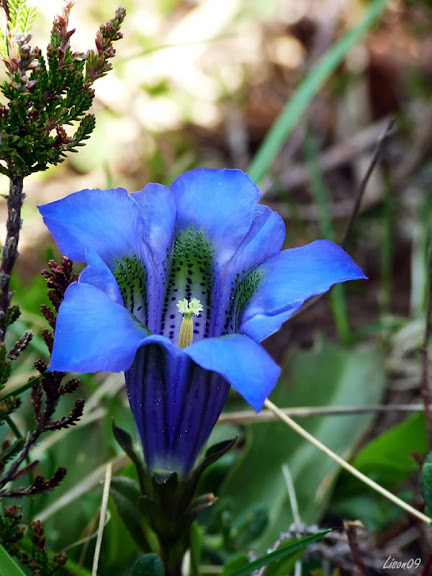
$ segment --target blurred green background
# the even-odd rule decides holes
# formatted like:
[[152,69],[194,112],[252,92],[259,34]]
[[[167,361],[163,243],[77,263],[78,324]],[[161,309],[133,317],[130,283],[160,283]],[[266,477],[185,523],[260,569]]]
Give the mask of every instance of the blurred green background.
[[[269,167],[259,177],[264,202],[281,214],[287,223],[287,248],[327,235],[339,243],[353,208],[355,194],[378,140],[391,117],[398,120],[383,149],[381,163],[370,179],[347,249],[369,277],[369,281],[342,288],[292,320],[264,344],[284,369],[273,399],[279,406],[369,406],[383,402],[408,405],[420,403],[420,355],[429,282],[427,259],[430,246],[432,163],[432,27],[430,3],[393,0],[347,54],[301,116],[296,117],[279,153],[269,158]],[[303,82],[312,84],[318,62],[334,43],[360,22],[373,3],[350,0],[128,0],[122,4],[128,11],[112,72],[96,83],[96,130],[84,148],[61,165],[27,178],[20,255],[14,280],[15,300],[22,308],[22,317],[9,331],[10,340],[27,326],[38,334],[45,325],[38,306],[48,301],[41,271],[49,257],[59,257],[35,207],[84,188],[124,187],[135,192],[151,180],[169,185],[176,176],[193,167],[234,167],[259,172],[252,161],[269,131]],[[342,519],[361,519],[368,530],[360,545],[372,571],[396,548],[400,556],[426,555],[426,541],[418,525],[352,478],[278,422],[245,424],[240,416],[216,427],[212,441],[240,435],[238,446],[207,473],[202,488],[221,496],[217,506],[201,519],[203,574],[222,573],[222,565],[237,554],[265,552],[294,521],[283,466],[291,470],[302,523],[341,528]],[[67,478],[55,493],[24,503],[26,516],[43,519],[52,550],[69,549],[71,574],[89,575],[95,539],[72,546],[96,531],[106,461],[113,460],[115,472],[134,473],[112,438],[111,419],[136,437],[120,374],[85,376],[76,397],[87,397],[85,414],[79,426],[47,436],[33,452],[47,476],[62,464],[68,468]],[[397,413],[312,417],[303,422],[321,440],[373,478],[419,506],[418,466],[409,454],[428,452],[422,416]],[[127,574],[139,553],[111,501],[98,572],[104,576]],[[72,11],[73,49],[83,52],[92,46],[98,26],[112,17],[118,4],[111,0],[77,2]],[[61,2],[40,0],[32,43],[43,48],[48,43],[50,23]],[[12,376],[8,390],[21,385],[34,373],[33,361],[48,354],[41,338],[36,336],[29,351]],[[353,566],[348,550],[329,556],[334,565]],[[32,425],[29,402],[16,421],[23,429]],[[233,393],[225,412],[248,408]],[[8,180],[1,178],[0,192],[7,193]],[[405,547],[395,545],[410,531]],[[289,568],[265,573],[287,575]],[[322,566],[318,551],[314,567]]]

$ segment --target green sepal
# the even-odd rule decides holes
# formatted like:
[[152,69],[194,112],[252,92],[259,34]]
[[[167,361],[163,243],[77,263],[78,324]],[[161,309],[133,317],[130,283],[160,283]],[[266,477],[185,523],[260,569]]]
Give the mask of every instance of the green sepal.
[[[194,521],[200,512],[215,503],[217,499],[211,493],[193,499],[201,476],[206,469],[229,451],[238,438],[221,442],[209,448],[200,463],[190,476],[182,477],[175,472],[168,475],[154,474],[150,479],[141,460],[133,448],[131,436],[113,423],[113,430],[116,440],[135,465],[138,474],[139,484],[128,478],[118,477],[113,480],[112,494],[120,515],[132,536],[141,548],[159,552],[168,573],[177,570],[187,549],[193,545],[194,560],[198,562],[200,546],[198,535],[193,527]],[[137,513],[147,520],[145,524],[137,517]]]
[[147,514],[152,528],[157,535],[161,546],[161,556],[167,571],[180,566],[185,552],[191,545],[191,529],[194,517],[191,513],[193,500],[198,481],[194,476],[183,479],[174,473],[167,476],[153,475],[152,482],[152,492],[151,497],[142,497],[141,504]]
[[236,442],[239,436],[235,436],[234,438],[220,442],[212,446],[206,451],[203,459],[197,468],[193,475],[200,477],[207,468],[212,464],[218,460],[232,448]]
[[134,464],[137,472],[141,494],[147,496],[150,492],[150,488],[148,478],[145,471],[144,464],[134,449],[131,436],[124,430],[116,426],[114,420],[113,420],[112,424],[114,436],[117,442]]
[[138,559],[133,568],[131,576],[164,576],[164,567],[161,560],[156,554],[146,554]]
[[152,524],[158,534],[166,532],[178,531],[176,525],[180,523],[184,519],[193,497],[195,491],[196,485],[192,486],[190,481],[183,481],[179,480],[177,473],[173,473],[168,476],[164,477],[154,474],[152,478],[152,484],[151,497],[148,499],[143,499],[152,518]]
[[237,435],[235,438],[217,443],[207,450],[201,462],[188,478],[183,479],[178,477],[177,473],[173,473],[168,476],[162,476],[155,474],[152,479],[152,497],[153,505],[149,505],[156,509],[159,507],[165,510],[171,510],[175,517],[187,519],[188,523],[194,521],[201,512],[216,502],[217,499],[211,494],[204,495],[194,501],[194,496],[201,476],[208,467],[219,459],[230,450],[237,440]]
[[203,511],[212,506],[217,502],[218,498],[212,493],[208,493],[194,499],[193,503],[188,512],[188,518],[192,521],[198,518],[198,517]]
[[427,456],[423,465],[421,472],[420,482],[421,492],[423,499],[425,503],[425,512],[428,516],[432,516],[432,451]]
[[129,477],[121,476],[117,476],[112,479],[110,493],[120,516],[131,536],[141,550],[146,551],[153,551],[158,549],[157,539],[155,535],[152,531],[147,521],[146,515],[142,513],[142,509],[137,515],[137,512],[141,506],[142,498],[139,483]]

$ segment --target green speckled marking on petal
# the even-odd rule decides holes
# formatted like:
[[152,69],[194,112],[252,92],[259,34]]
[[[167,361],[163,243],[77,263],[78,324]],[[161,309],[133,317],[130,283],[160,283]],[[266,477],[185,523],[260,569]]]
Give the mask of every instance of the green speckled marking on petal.
[[202,337],[207,337],[209,328],[212,308],[213,274],[213,249],[210,242],[206,239],[203,231],[191,227],[186,230],[179,232],[174,239],[169,273],[167,277],[167,286],[163,306],[161,332],[175,342],[177,337],[182,319],[178,313],[176,303],[185,298],[189,303],[195,297],[203,304],[204,312],[194,323],[194,333]]
[[236,280],[232,289],[230,299],[232,302],[231,306],[226,313],[226,320],[224,328],[224,333],[229,333],[236,332],[239,328],[242,315],[251,297],[257,290],[263,278],[264,271],[255,269],[247,273],[242,280],[240,280],[241,274],[237,274]]
[[131,257],[125,257],[121,260],[116,260],[116,268],[113,273],[119,287],[123,299],[124,305],[127,309],[138,317],[144,324],[148,323],[147,283],[147,273],[144,264],[135,256]]

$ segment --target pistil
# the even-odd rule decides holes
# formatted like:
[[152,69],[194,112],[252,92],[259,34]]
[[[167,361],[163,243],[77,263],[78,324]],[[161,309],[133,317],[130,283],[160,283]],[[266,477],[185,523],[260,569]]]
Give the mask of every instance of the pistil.
[[203,309],[203,307],[198,299],[192,298],[190,302],[185,298],[177,303],[178,311],[183,314],[183,320],[180,329],[178,344],[179,348],[185,348],[191,344],[193,340],[193,315],[198,316]]

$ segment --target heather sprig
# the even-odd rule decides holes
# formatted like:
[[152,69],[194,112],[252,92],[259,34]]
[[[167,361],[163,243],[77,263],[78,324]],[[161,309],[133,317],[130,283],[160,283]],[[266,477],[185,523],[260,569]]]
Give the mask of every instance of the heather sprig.
[[[13,365],[32,341],[32,332],[26,331],[11,345],[5,342],[7,328],[19,318],[19,306],[11,306],[10,278],[18,256],[22,205],[24,200],[23,183],[26,176],[63,161],[68,152],[76,152],[90,135],[95,125],[95,118],[89,111],[94,98],[93,82],[107,73],[112,68],[108,61],[115,53],[112,43],[121,37],[120,28],[125,16],[125,10],[119,7],[114,18],[98,30],[95,49],[84,53],[72,51],[70,40],[75,30],[69,29],[69,17],[73,2],[65,0],[61,14],[55,17],[45,56],[38,47],[32,46],[30,30],[37,12],[23,0],[0,0],[0,11],[6,26],[0,34],[0,53],[6,68],[6,79],[0,87],[3,98],[0,104],[0,173],[10,178],[7,206],[6,237],[1,252],[0,275],[0,426],[7,424],[12,432],[5,437],[0,448],[0,499],[31,497],[51,491],[59,485],[67,471],[61,466],[47,480],[42,474],[32,475],[40,462],[30,460],[30,451],[46,432],[63,429],[76,424],[82,416],[85,401],[78,399],[69,414],[56,419],[55,414],[61,398],[77,390],[79,383],[75,378],[64,381],[63,372],[47,372],[47,365],[40,359],[34,364],[40,375],[22,385],[20,390],[31,388],[34,424],[26,434],[21,432],[11,417],[21,404],[20,392],[10,393],[6,389]],[[53,576],[67,559],[61,555],[49,560],[43,529],[39,522],[28,525],[31,545],[23,552],[17,542],[24,535],[20,507],[5,507],[0,519],[0,542],[8,552],[40,576]],[[64,258],[59,266],[50,260],[50,270],[44,272],[52,308],[42,305],[42,312],[51,328],[55,329],[56,315],[66,289],[75,279],[70,261]],[[43,329],[42,336],[51,354],[53,343],[53,333]],[[29,475],[31,479],[21,486],[19,480]]]
[[[90,50],[85,54],[73,51],[69,41],[75,30],[69,30],[69,17],[73,2],[65,2],[61,15],[55,17],[45,58],[40,48],[30,46],[31,36],[28,31],[35,13],[21,0],[16,0],[11,3],[1,2],[2,7],[8,20],[8,34],[0,39],[0,46],[9,78],[0,88],[7,102],[0,109],[0,135],[1,139],[0,172],[10,177],[23,176],[45,169],[51,164],[62,162],[68,152],[73,152],[89,137],[95,126],[94,115],[87,113],[94,99],[93,82],[107,73],[112,68],[108,60],[114,56],[113,42],[121,38],[120,28],[125,16],[125,10],[119,7],[114,18],[100,27],[96,37],[96,51]],[[64,127],[75,124],[75,131],[70,136]]]
[[[41,435],[49,431],[64,429],[76,424],[82,416],[85,401],[80,399],[76,400],[74,406],[69,414],[58,419],[53,418],[61,397],[76,391],[80,382],[74,378],[63,384],[64,372],[46,372],[47,366],[43,361],[39,360],[34,364],[40,375],[31,389],[31,398],[34,412],[35,428],[25,439],[19,436],[13,441],[5,440],[0,453],[0,498],[32,496],[48,492],[60,484],[66,473],[63,467],[58,468],[52,477],[47,480],[40,474],[35,477],[30,485],[25,487],[6,487],[10,482],[14,482],[38,467],[39,461],[29,461],[28,456],[31,449],[38,442]],[[49,262],[50,270],[42,271],[47,283],[49,298],[54,310],[46,305],[41,306],[42,313],[53,330],[55,327],[57,310],[67,288],[76,278],[72,271],[72,262],[65,257],[59,266],[53,261]],[[27,346],[31,339],[31,332],[25,332],[6,357],[4,343],[0,349],[0,364],[1,368],[0,381],[0,392],[9,375],[11,364]],[[8,420],[10,414],[19,406],[20,400],[12,396],[0,401],[0,426]],[[51,330],[46,329],[41,333],[51,354],[53,337]]]
[[[31,388],[31,399],[35,424],[34,429],[24,438],[10,418],[11,414],[20,406],[21,401],[19,397],[5,395],[0,401],[0,426],[7,423],[16,436],[14,440],[6,439],[2,442],[0,453],[0,499],[32,497],[50,492],[59,486],[68,471],[62,466],[58,467],[52,476],[47,479],[40,473],[33,475],[39,465],[39,460],[30,460],[29,456],[32,449],[39,441],[40,437],[47,432],[64,429],[74,425],[80,420],[84,407],[84,400],[77,399],[70,413],[56,420],[54,416],[60,400],[63,396],[76,392],[80,382],[75,378],[69,379],[63,384],[65,374],[60,372],[47,372],[47,365],[39,359],[34,365],[40,374]],[[56,576],[67,560],[66,554],[60,553],[53,557],[48,551],[43,527],[39,521],[28,523],[23,521],[21,506],[4,506],[0,519],[0,553],[2,545],[11,556],[15,556],[18,561],[32,570],[32,574],[39,576]],[[48,296],[52,306],[42,305],[41,310],[51,328],[55,328],[57,311],[68,286],[76,280],[70,259],[63,258],[59,266],[52,259],[49,263],[49,269],[42,272],[47,284]],[[12,364],[27,346],[31,339],[31,332],[25,332],[7,354],[4,343],[0,345],[0,395],[3,390],[10,374]],[[45,329],[42,335],[51,354],[53,337],[51,330]],[[17,481],[31,474],[31,480],[22,486],[16,486]],[[19,314],[13,306],[10,316],[15,319]],[[26,532],[27,536],[25,543],[20,542]]]
[[[0,107],[0,172],[10,178],[10,192],[7,198],[8,216],[6,225],[7,231],[1,257],[0,276],[0,343],[4,341],[9,318],[10,295],[9,288],[11,274],[18,255],[18,247],[21,224],[21,211],[24,198],[23,179],[31,173],[44,170],[51,164],[55,165],[63,161],[68,152],[75,152],[90,135],[95,126],[94,114],[87,113],[94,99],[93,82],[105,74],[111,67],[107,60],[114,55],[113,42],[122,37],[119,29],[125,17],[125,10],[119,7],[114,18],[99,28],[96,39],[97,53],[90,49],[86,54],[72,51],[70,39],[75,30],[69,30],[69,17],[73,3],[69,1],[64,2],[62,13],[54,18],[51,34],[45,57],[40,49],[30,45],[31,35],[29,31],[35,14],[33,9],[27,6],[26,0],[0,0],[0,8],[4,13],[7,23],[7,33],[0,35],[0,52],[3,56],[8,78],[0,87],[2,93],[6,100]],[[67,126],[75,126],[71,135],[67,130]]]
[[[4,517],[0,516],[0,540],[7,551],[18,559],[20,563],[31,569],[34,576],[55,576],[59,573],[59,569],[67,562],[67,557],[65,553],[60,553],[51,558],[47,548],[47,543],[44,530],[40,521],[33,522],[29,525],[23,521],[23,517],[22,510],[20,506],[13,505],[4,507]],[[29,542],[24,543],[22,542],[27,531],[29,538]]]

